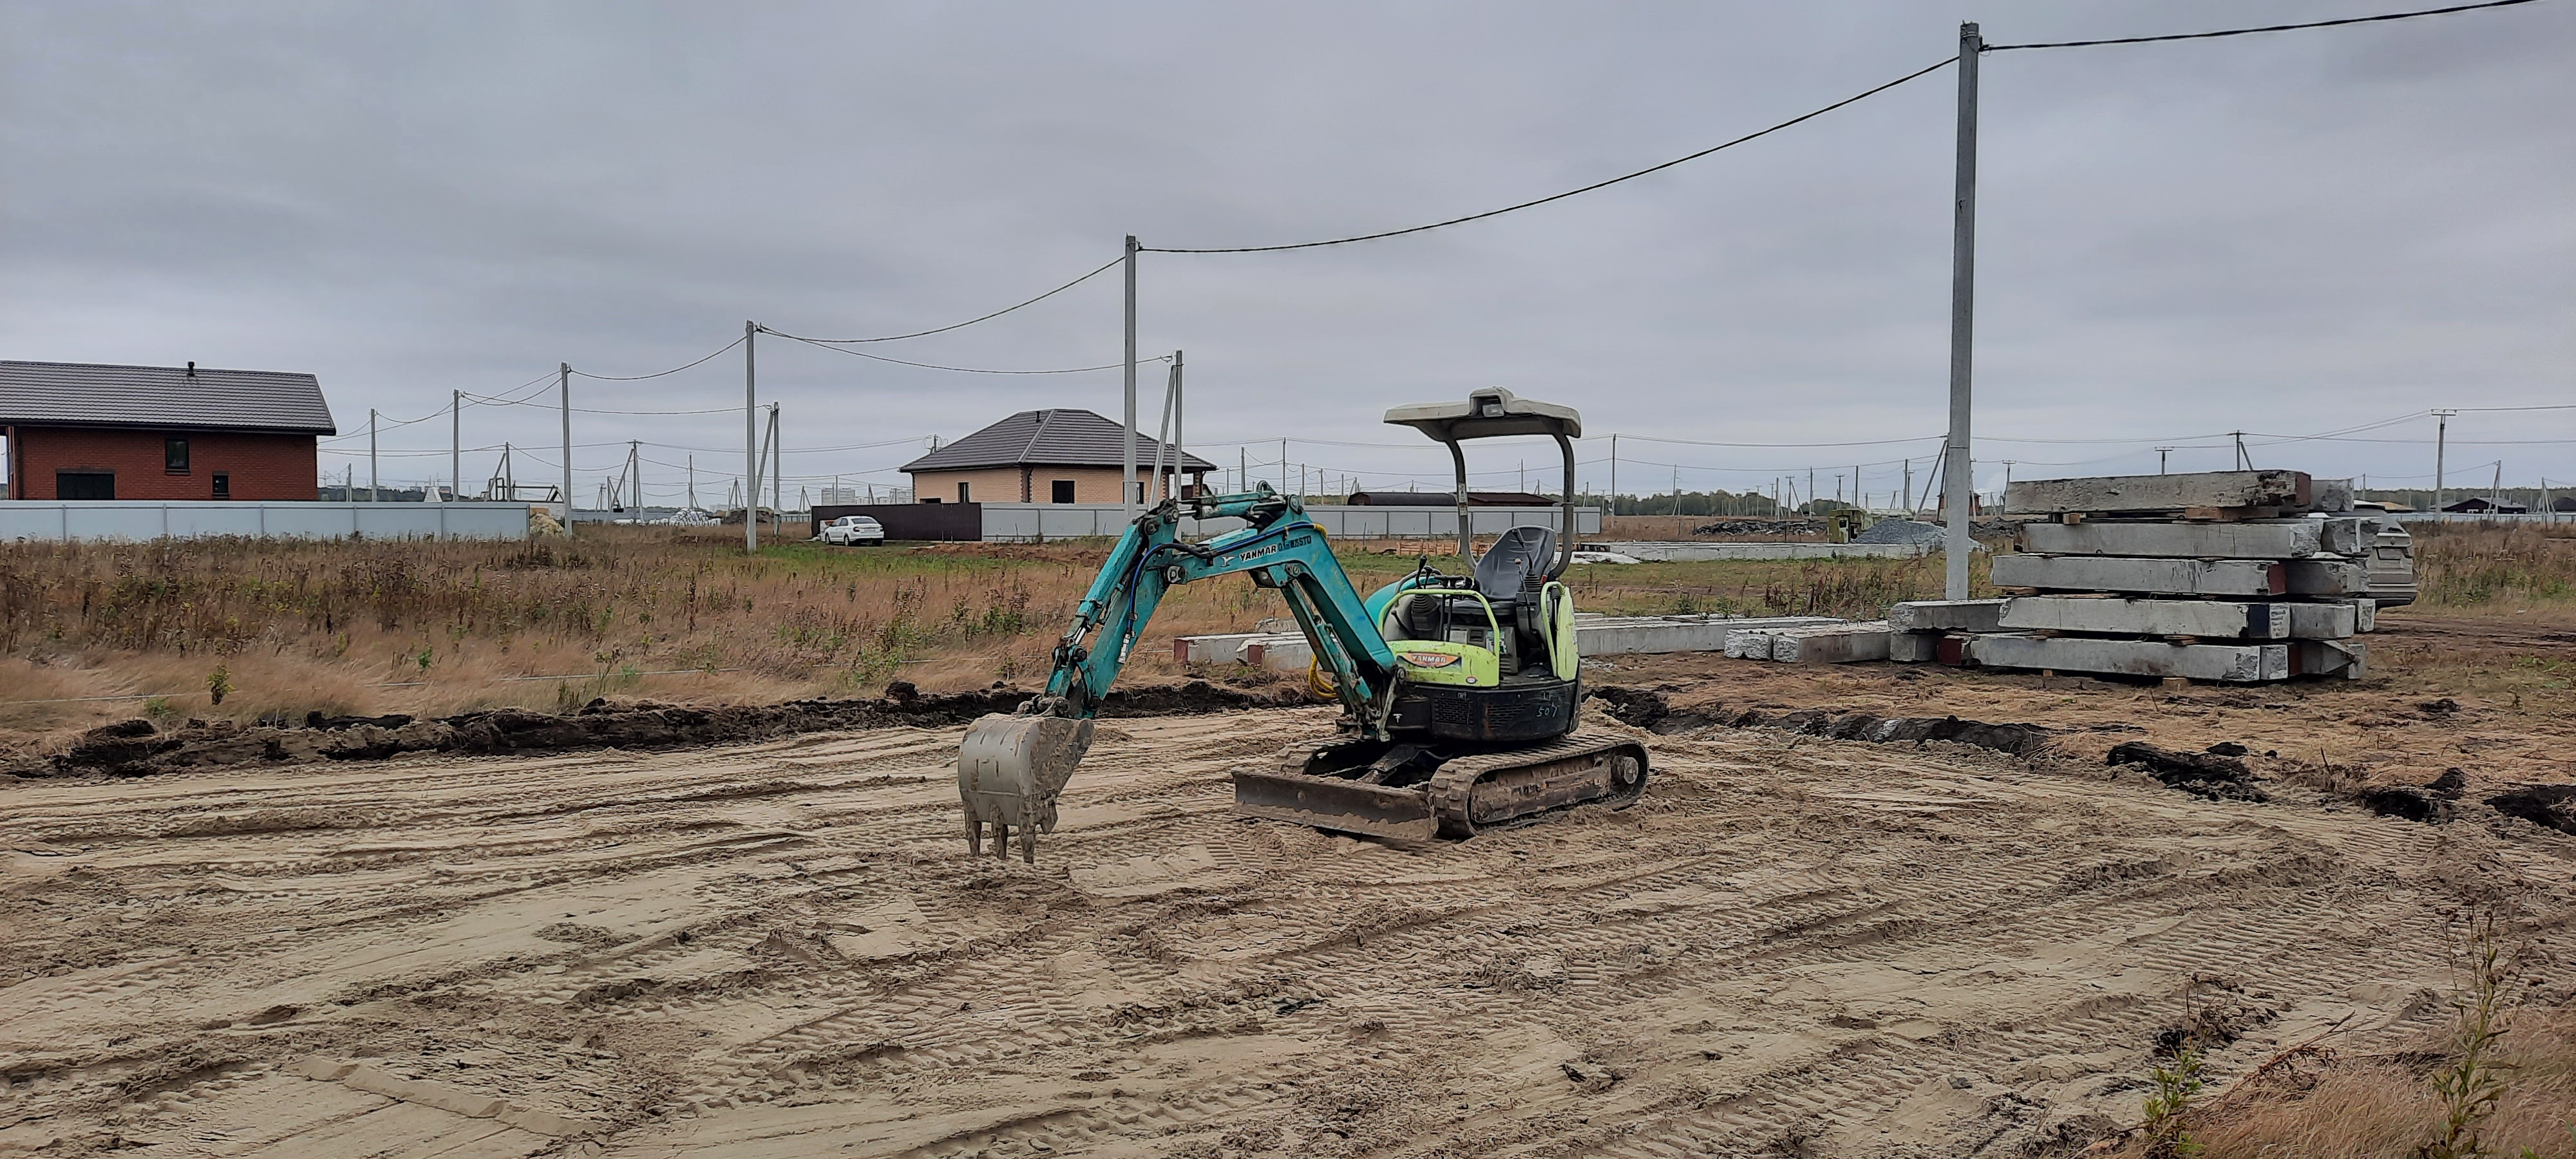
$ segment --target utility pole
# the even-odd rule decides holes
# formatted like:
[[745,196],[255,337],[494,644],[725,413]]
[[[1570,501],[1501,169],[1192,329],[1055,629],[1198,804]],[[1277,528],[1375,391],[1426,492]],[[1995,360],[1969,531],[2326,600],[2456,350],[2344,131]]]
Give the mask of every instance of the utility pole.
[[1966,599],[1969,593],[1969,565],[1972,548],[1971,389],[1978,69],[1983,43],[1977,23],[1961,24],[1957,64],[1959,86],[1957,100],[1951,345],[1949,375],[1949,429],[1945,445],[1947,468],[1944,491],[1948,507],[1945,590],[1948,599]]
[[461,436],[461,412],[462,390],[452,390],[451,413],[451,484],[456,490],[455,498],[462,499]]
[[2012,469],[2017,461],[2011,460],[2002,460],[2005,468],[2004,480],[2005,486],[2003,503],[1999,505],[2002,512],[2009,513],[2009,488],[2011,481]]
[[2233,438],[2237,469],[2242,470],[2252,470],[2249,456],[2246,451],[2243,440],[2244,432],[2240,431],[2230,432]]
[[1137,260],[1139,245],[1134,235],[1127,235],[1124,242],[1124,362],[1123,479],[1121,501],[1124,519],[1131,523],[1138,517],[1137,470],[1138,465],[1137,348]]
[[1239,493],[1248,490],[1248,448],[1239,445],[1239,462],[1236,480],[1235,492]]
[[2489,515],[2500,515],[2501,497],[2501,459],[2495,463],[2494,479],[2491,483],[2491,489]]
[[628,468],[628,476],[631,481],[631,507],[640,510],[644,505],[644,495],[640,478],[640,440],[630,440],[630,454]]
[[559,389],[561,422],[563,529],[568,538],[573,530],[573,470],[569,397],[569,380],[570,372],[568,363],[559,363]]
[[1175,480],[1185,472],[1183,423],[1185,407],[1185,387],[1183,373],[1183,351],[1176,349],[1174,353],[1171,374],[1171,384],[1173,399],[1173,424],[1172,441],[1174,465],[1173,470]]
[[1908,508],[1904,513],[1910,518],[1912,513],[1910,506],[1913,493],[1911,460],[1909,456],[1904,462],[1901,493],[1898,506]]
[[[755,357],[757,323],[746,319],[744,344],[745,358],[745,453],[746,479],[756,479],[758,470]],[[757,521],[747,509],[744,522],[747,554],[755,553],[758,545]]]
[[1610,480],[1611,502],[1611,511],[1615,514],[1619,494],[1617,484],[1618,452],[1617,440],[1619,436],[1615,433],[1610,436],[1611,440]]
[[694,511],[699,508],[698,498],[694,488],[694,454],[687,456],[687,502],[690,509]]
[[2438,514],[2443,508],[2445,473],[2444,465],[2446,449],[2447,419],[2456,414],[2457,410],[2437,409],[2432,412],[2437,418],[2437,450],[2433,509]]
[[769,464],[771,487],[772,510],[779,513],[783,526],[783,436],[780,404],[773,402],[770,406],[769,425],[769,442],[771,449]]
[[2170,447],[2157,447],[2156,450],[2159,455],[2159,475],[2167,474],[2168,455],[2175,448]]
[[371,407],[368,427],[369,445],[370,480],[369,503],[379,502],[378,485],[379,483],[377,445],[378,411]]

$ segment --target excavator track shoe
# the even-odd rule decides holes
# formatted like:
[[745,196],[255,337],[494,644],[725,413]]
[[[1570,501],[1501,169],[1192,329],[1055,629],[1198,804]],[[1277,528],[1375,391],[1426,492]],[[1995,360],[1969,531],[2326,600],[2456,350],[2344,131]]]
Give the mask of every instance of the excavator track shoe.
[[1637,742],[1615,735],[1576,733],[1545,743],[1512,750],[1459,756],[1437,764],[1427,781],[1393,787],[1368,781],[1374,757],[1389,748],[1384,743],[1348,742],[1293,747],[1280,753],[1271,769],[1239,768],[1233,771],[1237,813],[1335,831],[1402,839],[1467,838],[1480,829],[1523,824],[1549,813],[1594,803],[1621,809],[1643,795],[1648,777],[1647,754]]
[[1093,742],[1093,720],[989,713],[969,727],[959,748],[958,781],[970,854],[981,854],[984,825],[992,824],[997,857],[1008,857],[1010,830],[1019,829],[1023,859],[1033,864],[1036,832],[1052,832],[1057,820],[1056,799]]

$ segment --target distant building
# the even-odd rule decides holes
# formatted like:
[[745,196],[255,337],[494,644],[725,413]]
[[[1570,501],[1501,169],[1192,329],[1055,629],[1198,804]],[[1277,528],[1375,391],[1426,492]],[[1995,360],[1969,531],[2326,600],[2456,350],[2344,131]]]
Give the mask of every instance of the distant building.
[[2497,503],[2483,497],[2469,497],[2444,506],[2441,510],[2448,513],[2528,514],[2528,505],[2509,502]]
[[[1123,466],[1124,426],[1087,410],[1058,408],[1019,412],[902,466],[912,479],[912,493],[924,503],[958,502],[1119,503]],[[1213,463],[1193,455],[1178,454],[1165,443],[1164,460],[1165,488],[1147,487],[1148,497],[1157,499],[1176,483],[1185,496],[1202,487],[1204,474],[1217,469]],[[1157,439],[1141,432],[1137,440],[1138,479],[1151,478]]]
[[10,499],[316,500],[319,437],[338,433],[315,375],[300,373],[137,366],[0,361],[0,430],[6,430]]
[[[1351,494],[1346,501],[1349,505],[1364,506],[1437,507],[1453,508],[1457,505],[1455,492],[1381,491],[1359,491]],[[1560,504],[1559,498],[1533,493],[1516,491],[1472,491],[1468,493],[1468,507],[1551,507]]]

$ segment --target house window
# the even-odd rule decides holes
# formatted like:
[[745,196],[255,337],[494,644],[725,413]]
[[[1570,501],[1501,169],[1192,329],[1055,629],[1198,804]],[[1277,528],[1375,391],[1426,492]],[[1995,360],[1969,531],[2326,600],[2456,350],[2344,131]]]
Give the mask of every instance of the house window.
[[1075,481],[1068,479],[1051,480],[1051,502],[1059,504],[1070,504],[1076,502],[1075,493]]
[[57,498],[68,500],[115,500],[115,475],[111,472],[89,472],[57,471]]
[[179,474],[189,473],[190,467],[189,440],[181,437],[165,438],[165,469],[168,473]]
[[957,484],[957,502],[962,503],[971,502],[970,493],[970,482],[960,480]]
[[230,499],[229,480],[228,472],[214,472],[211,477],[212,484],[211,497],[220,500]]

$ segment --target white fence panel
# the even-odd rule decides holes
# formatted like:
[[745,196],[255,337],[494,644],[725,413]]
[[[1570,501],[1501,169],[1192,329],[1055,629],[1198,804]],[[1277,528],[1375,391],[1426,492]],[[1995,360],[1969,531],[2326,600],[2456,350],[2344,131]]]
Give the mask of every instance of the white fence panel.
[[117,500],[113,501],[0,501],[0,540],[119,541],[226,536],[293,538],[340,538],[355,534],[370,538],[524,539],[528,534],[528,504],[166,501]]
[[[1114,504],[1052,504],[984,502],[980,506],[984,542],[1026,542],[1114,536],[1125,530],[1125,510]],[[1332,539],[1423,538],[1455,538],[1457,525],[1455,508],[1427,508],[1318,505],[1306,508],[1306,515]],[[1557,528],[1562,519],[1562,508],[1489,508],[1471,508],[1475,534],[1491,537],[1518,525]],[[1183,538],[1203,539],[1245,526],[1239,518],[1183,520]],[[1601,529],[1602,509],[1577,507],[1575,535],[1598,535]]]

